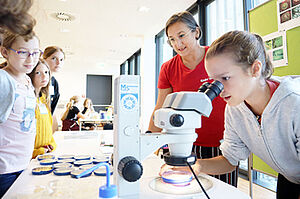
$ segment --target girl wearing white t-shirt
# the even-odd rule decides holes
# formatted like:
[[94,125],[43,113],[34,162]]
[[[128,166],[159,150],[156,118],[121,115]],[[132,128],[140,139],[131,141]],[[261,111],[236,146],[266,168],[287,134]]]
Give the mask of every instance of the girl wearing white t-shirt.
[[28,165],[31,159],[33,150],[36,130],[35,127],[35,114],[36,100],[33,87],[30,79],[26,74],[31,72],[37,63],[41,53],[39,46],[39,41],[33,32],[25,36],[16,35],[6,32],[4,35],[1,48],[1,54],[7,61],[6,66],[0,70],[0,125],[0,198],[2,197],[20,174]]

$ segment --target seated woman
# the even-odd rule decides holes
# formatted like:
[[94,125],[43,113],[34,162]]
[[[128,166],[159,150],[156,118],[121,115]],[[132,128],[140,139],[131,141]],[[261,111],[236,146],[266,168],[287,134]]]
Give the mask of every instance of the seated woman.
[[[93,117],[93,114],[96,113],[93,107],[93,104],[91,100],[92,99],[86,98],[83,104],[84,108],[84,111],[83,109],[82,114],[87,118],[89,118]],[[84,122],[83,124],[84,130],[94,130],[95,128],[95,124],[91,123]]]
[[83,104],[84,108],[84,111],[83,109],[82,114],[84,114],[84,116],[89,117],[90,117],[93,115],[91,114],[95,112],[93,106],[93,104],[91,100],[92,99],[86,98]]
[[67,103],[67,108],[63,115],[61,119],[62,121],[62,130],[65,131],[72,131],[79,130],[79,126],[77,122],[79,118],[84,119],[85,119],[85,117],[80,111],[77,106],[78,102],[79,102],[80,98],[79,96],[73,96],[70,100],[68,104]]
[[34,149],[33,153],[32,158],[36,158],[39,154],[40,155],[51,152],[56,149],[56,144],[53,137],[52,124],[53,121],[50,109],[49,85],[50,81],[50,70],[48,64],[43,60],[39,60],[38,64],[32,71],[29,75],[33,84],[35,90],[35,94],[37,99],[37,105],[35,110],[36,120],[36,135]]

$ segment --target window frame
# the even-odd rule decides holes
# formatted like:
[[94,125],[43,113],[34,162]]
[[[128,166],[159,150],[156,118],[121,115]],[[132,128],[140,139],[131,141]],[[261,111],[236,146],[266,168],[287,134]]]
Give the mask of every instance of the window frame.
[[140,62],[141,52],[141,48],[138,50],[132,55],[124,62],[120,65],[120,75],[140,75]]

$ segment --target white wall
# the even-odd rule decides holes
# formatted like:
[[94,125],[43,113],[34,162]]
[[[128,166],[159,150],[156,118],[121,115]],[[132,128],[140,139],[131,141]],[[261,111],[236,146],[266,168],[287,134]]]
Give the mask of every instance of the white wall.
[[81,96],[86,94],[86,80],[87,74],[102,75],[112,75],[114,76],[119,74],[119,65],[113,66],[99,66],[95,63],[91,59],[87,61],[78,59],[73,57],[66,57],[65,63],[63,67],[60,72],[53,74],[58,81],[61,95],[60,100],[61,101],[69,100],[69,98],[75,95]]
[[[65,108],[65,105],[73,95],[85,96],[86,92],[86,78],[87,74],[109,75],[113,75],[113,81],[119,75],[120,65],[112,66],[98,66],[94,63],[92,58],[88,58],[84,59],[72,55],[66,58],[65,63],[63,67],[60,72],[53,74],[59,83],[60,94],[61,94],[57,108],[55,112],[56,117],[60,120],[60,118]],[[140,66],[141,84],[141,119],[140,123],[142,132],[147,130],[150,118],[155,105],[155,39],[155,35],[149,35],[144,37],[142,46],[141,51],[141,62]]]
[[144,40],[143,45],[141,51],[141,68],[140,72],[141,78],[141,118],[140,123],[141,131],[144,132],[148,129],[148,126],[150,118],[155,106],[155,39],[155,35],[149,35],[144,38]]
[[[56,107],[55,114],[59,121],[61,116],[65,108],[66,104],[72,96],[76,95],[80,96],[85,97],[86,93],[86,80],[87,74],[102,75],[112,75],[112,79],[119,75],[119,69],[120,71],[119,65],[111,66],[105,66],[99,65],[91,58],[86,58],[78,57],[74,56],[76,55],[66,56],[65,64],[62,69],[57,73],[53,74],[59,83],[60,97],[57,108]],[[82,105],[83,101],[79,103]]]

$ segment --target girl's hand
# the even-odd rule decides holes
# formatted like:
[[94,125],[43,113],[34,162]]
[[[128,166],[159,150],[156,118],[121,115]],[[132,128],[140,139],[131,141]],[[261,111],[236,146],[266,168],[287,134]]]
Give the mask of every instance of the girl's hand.
[[53,151],[53,146],[51,145],[47,145],[48,150],[48,154],[49,153]]
[[48,147],[50,148],[51,152],[54,148],[52,145],[48,145]]
[[46,145],[45,147],[44,145],[45,151],[45,153],[49,153],[52,152],[53,148],[53,146],[51,145]]
[[44,148],[44,153],[48,153],[49,151],[49,149],[47,145],[42,147]]

